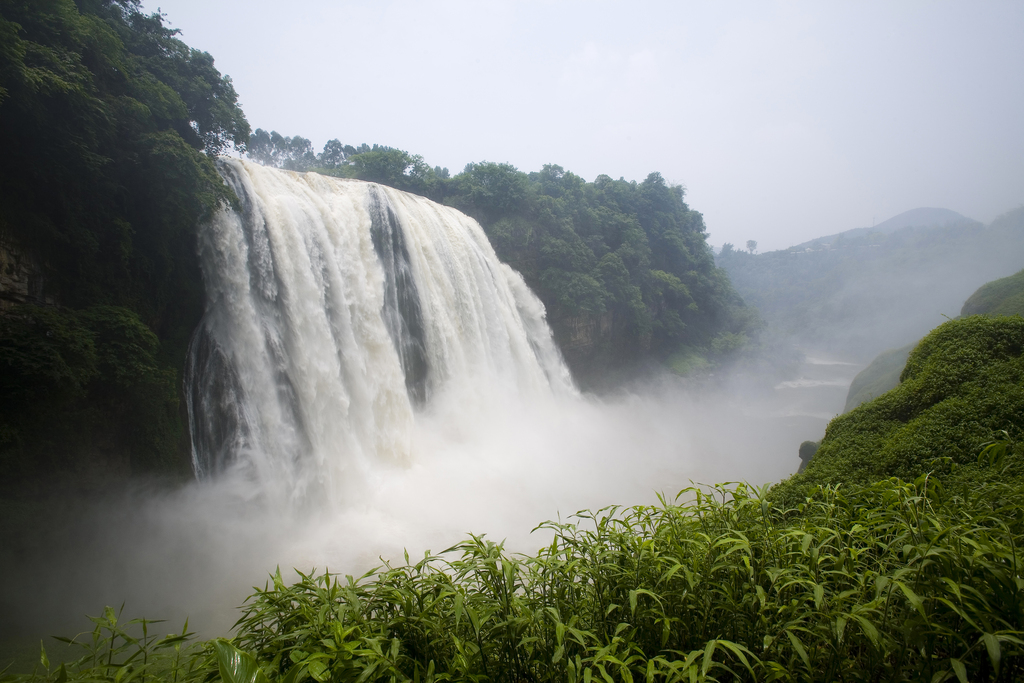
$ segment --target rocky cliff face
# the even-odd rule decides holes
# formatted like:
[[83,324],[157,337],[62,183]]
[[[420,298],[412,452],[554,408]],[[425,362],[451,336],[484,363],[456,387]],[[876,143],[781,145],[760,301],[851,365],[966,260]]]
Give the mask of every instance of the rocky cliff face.
[[577,383],[584,389],[595,388],[599,378],[608,374],[614,362],[615,336],[614,317],[610,311],[598,316],[580,315],[574,316],[550,315],[549,322],[556,342]]
[[14,305],[24,303],[53,303],[52,298],[44,295],[44,278],[42,268],[32,255],[22,250],[4,235],[0,234],[0,315]]

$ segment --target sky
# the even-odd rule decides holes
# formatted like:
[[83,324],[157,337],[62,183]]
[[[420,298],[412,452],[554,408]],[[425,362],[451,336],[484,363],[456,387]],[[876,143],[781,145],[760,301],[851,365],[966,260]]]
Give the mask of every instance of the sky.
[[507,162],[528,173],[552,162],[591,181],[599,174],[641,181],[653,170],[686,189],[686,202],[703,214],[712,246],[757,240],[759,251],[780,249],[823,235],[871,225],[918,206],[947,208],[984,222],[1024,204],[1024,8],[1020,1],[692,2],[537,0],[146,0],[147,11],[161,11],[187,44],[213,54],[217,68],[232,78],[251,127],[310,138],[318,152],[328,139],[399,147],[456,173],[471,161]]

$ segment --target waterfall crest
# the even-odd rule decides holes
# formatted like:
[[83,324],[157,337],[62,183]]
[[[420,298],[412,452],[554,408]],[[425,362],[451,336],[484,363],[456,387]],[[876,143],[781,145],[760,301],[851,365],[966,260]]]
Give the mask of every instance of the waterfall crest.
[[269,169],[241,160],[221,159],[218,169],[240,199],[239,209],[220,209],[200,231],[200,255],[207,292],[207,311],[191,345],[186,372],[186,392],[196,476],[200,478],[239,469],[269,495],[292,501],[322,498],[334,502],[356,498],[373,470],[410,461],[412,431],[417,415],[444,407],[451,411],[499,403],[507,394],[540,398],[576,391],[544,319],[544,307],[515,271],[499,261],[478,223],[463,214],[420,197],[371,183]]

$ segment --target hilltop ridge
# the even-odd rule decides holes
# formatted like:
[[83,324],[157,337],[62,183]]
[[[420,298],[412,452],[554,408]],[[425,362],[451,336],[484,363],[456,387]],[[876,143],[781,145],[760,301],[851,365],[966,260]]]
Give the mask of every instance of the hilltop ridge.
[[838,238],[848,239],[862,237],[873,233],[890,234],[899,230],[912,227],[926,228],[941,227],[958,223],[965,223],[980,224],[980,223],[957,212],[943,208],[935,208],[921,207],[906,211],[873,226],[854,228],[830,235],[818,237],[786,249],[798,251],[830,243]]

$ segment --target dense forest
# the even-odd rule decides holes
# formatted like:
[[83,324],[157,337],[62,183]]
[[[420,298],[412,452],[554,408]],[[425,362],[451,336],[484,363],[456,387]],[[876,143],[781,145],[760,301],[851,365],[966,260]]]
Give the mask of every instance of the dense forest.
[[757,254],[725,245],[716,259],[745,301],[758,309],[771,331],[796,340],[806,348],[835,353],[866,362],[882,351],[914,342],[943,320],[942,316],[956,316],[965,298],[986,281],[1018,271],[1024,261],[1024,207],[1007,213],[986,226],[949,211],[917,209],[889,220],[873,229],[854,229],[783,250]]
[[7,478],[50,469],[187,472],[187,430],[179,391],[188,341],[203,313],[205,296],[197,257],[196,228],[218,205],[238,201],[216,173],[215,158],[222,153],[245,154],[266,165],[379,182],[454,206],[480,220],[501,258],[519,270],[546,305],[558,343],[583,383],[642,363],[666,361],[685,371],[679,359],[724,357],[744,344],[757,323],[713,261],[701,215],[684,204],[682,188],[670,186],[655,172],[639,183],[602,176],[591,183],[553,164],[529,175],[505,163],[473,163],[455,177],[404,151],[378,145],[347,146],[334,139],[317,155],[308,140],[250,129],[229,78],[217,72],[212,55],[187,47],[157,14],[145,14],[138,0],[0,0],[0,139],[3,143],[0,230],[0,470]]

